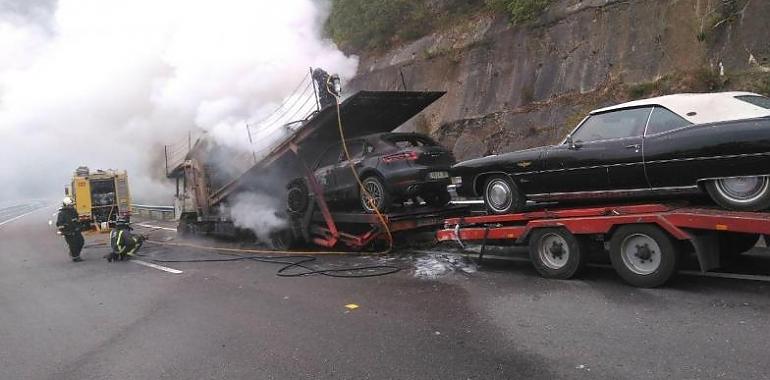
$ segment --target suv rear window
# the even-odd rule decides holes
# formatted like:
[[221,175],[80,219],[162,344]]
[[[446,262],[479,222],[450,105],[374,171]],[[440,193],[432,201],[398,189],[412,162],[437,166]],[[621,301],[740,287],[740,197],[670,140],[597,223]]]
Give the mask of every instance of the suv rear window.
[[433,146],[437,145],[434,141],[426,137],[420,136],[394,136],[385,138],[385,141],[401,149],[406,148],[428,146]]
[[743,101],[766,109],[770,109],[770,98],[762,96],[754,95],[743,95],[741,96],[736,96],[735,98]]

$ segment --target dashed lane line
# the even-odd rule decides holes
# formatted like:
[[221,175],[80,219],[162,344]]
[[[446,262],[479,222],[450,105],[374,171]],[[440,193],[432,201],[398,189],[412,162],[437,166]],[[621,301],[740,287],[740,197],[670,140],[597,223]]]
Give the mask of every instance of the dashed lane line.
[[174,274],[180,274],[184,273],[183,271],[163,266],[148,262],[140,260],[134,259],[133,259],[129,261],[144,266],[155,269],[163,271]]

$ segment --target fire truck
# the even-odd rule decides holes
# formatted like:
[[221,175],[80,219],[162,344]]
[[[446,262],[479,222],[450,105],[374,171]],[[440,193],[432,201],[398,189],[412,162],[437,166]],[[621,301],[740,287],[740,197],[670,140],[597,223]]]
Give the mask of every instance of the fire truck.
[[109,224],[120,216],[130,216],[130,194],[126,171],[108,170],[99,170],[91,171],[88,167],[82,166],[76,169],[69,187],[65,191],[68,196],[72,197],[81,223],[85,226],[99,230],[109,229]]

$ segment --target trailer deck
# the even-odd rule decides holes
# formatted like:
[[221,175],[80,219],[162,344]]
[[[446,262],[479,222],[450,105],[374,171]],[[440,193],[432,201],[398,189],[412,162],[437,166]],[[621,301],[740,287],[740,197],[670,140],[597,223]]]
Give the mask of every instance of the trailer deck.
[[712,208],[692,207],[658,204],[643,204],[641,205],[624,205],[546,210],[504,215],[492,215],[451,218],[445,221],[443,230],[437,231],[437,237],[440,241],[453,240],[469,241],[476,240],[512,240],[523,245],[532,229],[547,227],[564,227],[574,234],[607,234],[614,227],[625,224],[650,223],[658,224],[673,236],[681,240],[690,239],[692,234],[687,229],[757,234],[770,234],[770,213],[736,212]]
[[[549,209],[504,215],[490,215],[450,218],[445,221],[443,229],[436,232],[438,241],[477,242],[505,242],[529,246],[531,259],[540,273],[547,277],[568,278],[576,274],[585,263],[586,246],[591,242],[600,242],[605,249],[609,243],[610,256],[616,269],[628,282],[638,286],[657,286],[665,283],[675,271],[679,254],[695,251],[702,273],[721,267],[721,260],[728,254],[739,254],[751,248],[762,235],[770,235],[770,213],[729,211],[710,207],[694,207],[688,204],[652,204],[611,205]],[[671,268],[661,269],[662,262]]]
[[332,247],[340,243],[352,249],[357,250],[363,249],[376,240],[383,240],[387,238],[386,228],[393,234],[419,231],[428,229],[432,232],[444,224],[447,218],[468,214],[469,207],[465,205],[450,205],[443,208],[434,208],[426,206],[408,207],[382,215],[382,221],[378,215],[359,211],[337,212],[324,213],[322,209],[313,211],[302,218],[294,220],[295,236],[303,236],[305,241],[325,247]]

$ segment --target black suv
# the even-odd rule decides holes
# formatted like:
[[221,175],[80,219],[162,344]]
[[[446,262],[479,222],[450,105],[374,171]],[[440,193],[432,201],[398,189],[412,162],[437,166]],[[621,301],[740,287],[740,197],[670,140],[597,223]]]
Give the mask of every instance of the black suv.
[[[440,207],[445,205],[451,200],[446,186],[450,183],[449,169],[455,162],[452,153],[425,135],[413,133],[379,133],[345,141],[351,158],[347,160],[341,144],[335,144],[326,149],[313,167],[315,177],[322,188],[327,202],[340,203],[355,201],[364,211],[373,212],[375,206],[381,211],[386,211],[395,203],[402,203],[410,199],[422,198],[429,206]],[[294,179],[288,186],[288,201],[289,211],[295,213],[303,213],[308,206],[308,190],[304,179]],[[367,199],[366,194],[362,192],[350,168],[351,162],[372,200]]]

